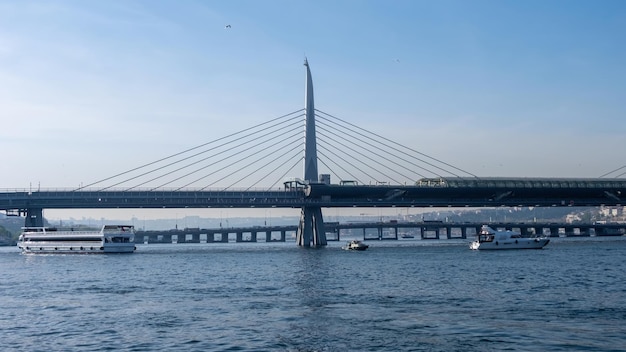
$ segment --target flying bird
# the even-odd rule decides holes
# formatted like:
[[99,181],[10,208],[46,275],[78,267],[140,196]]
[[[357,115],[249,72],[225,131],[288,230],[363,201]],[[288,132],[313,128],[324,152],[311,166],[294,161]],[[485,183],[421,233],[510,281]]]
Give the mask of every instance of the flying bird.
[[224,29],[228,29],[232,27],[230,26],[232,25],[228,24],[224,27]]

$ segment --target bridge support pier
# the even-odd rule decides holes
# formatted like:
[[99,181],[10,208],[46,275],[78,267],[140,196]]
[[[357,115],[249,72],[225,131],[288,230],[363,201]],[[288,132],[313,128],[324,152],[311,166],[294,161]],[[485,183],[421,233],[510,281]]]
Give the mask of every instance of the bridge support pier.
[[269,231],[269,230],[265,232],[265,242],[285,242],[286,240],[286,232],[285,230],[277,231],[275,231],[280,233],[280,237],[277,239],[273,238],[273,235],[274,231]]
[[43,227],[44,225],[43,210],[42,208],[28,208],[26,210],[25,223],[24,227]]
[[557,227],[551,227],[549,228],[550,232],[550,237],[559,237],[559,228]]
[[326,246],[327,244],[325,229],[321,209],[320,207],[303,207],[301,211],[301,215],[296,235],[296,239],[298,246],[305,247],[315,247]]

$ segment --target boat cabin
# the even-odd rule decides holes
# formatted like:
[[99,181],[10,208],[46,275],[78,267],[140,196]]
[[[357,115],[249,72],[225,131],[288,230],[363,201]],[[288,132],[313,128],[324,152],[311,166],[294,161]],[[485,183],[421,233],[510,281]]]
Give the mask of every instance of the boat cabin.
[[497,231],[487,226],[483,226],[480,233],[478,235],[478,242],[484,242],[503,241],[511,239],[515,239],[522,238],[521,234],[509,230],[503,231]]

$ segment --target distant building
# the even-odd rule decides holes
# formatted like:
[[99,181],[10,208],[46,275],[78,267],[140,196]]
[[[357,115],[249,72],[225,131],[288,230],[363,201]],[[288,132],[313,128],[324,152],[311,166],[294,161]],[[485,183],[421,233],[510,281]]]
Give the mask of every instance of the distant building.
[[566,217],[565,222],[569,224],[580,221],[583,219],[577,214],[567,214]]
[[327,185],[331,184],[331,175],[329,174],[320,174],[319,177],[319,182],[323,184],[327,184]]

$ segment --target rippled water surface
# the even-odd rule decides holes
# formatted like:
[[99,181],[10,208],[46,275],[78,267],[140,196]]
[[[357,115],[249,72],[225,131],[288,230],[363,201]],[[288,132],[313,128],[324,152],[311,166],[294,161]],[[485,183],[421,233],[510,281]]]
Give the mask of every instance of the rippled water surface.
[[128,255],[21,255],[13,248],[0,248],[0,340],[4,350],[37,351],[77,350],[86,351],[124,350],[129,351],[424,351],[617,351],[626,349],[626,238],[599,239],[589,238],[582,240],[555,239],[543,250],[481,252],[469,251],[465,242],[419,241],[370,242],[370,249],[364,252],[342,251],[338,242],[323,249],[300,249],[294,243],[139,245],[137,253]]

